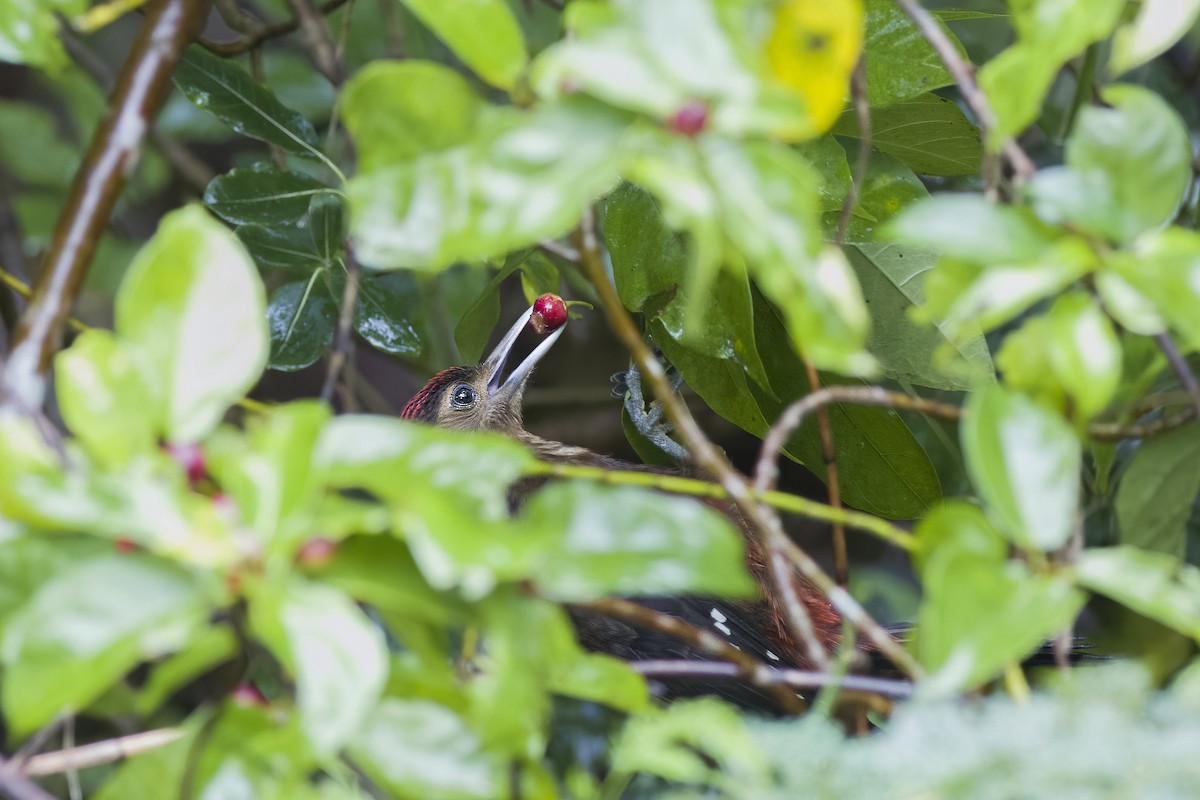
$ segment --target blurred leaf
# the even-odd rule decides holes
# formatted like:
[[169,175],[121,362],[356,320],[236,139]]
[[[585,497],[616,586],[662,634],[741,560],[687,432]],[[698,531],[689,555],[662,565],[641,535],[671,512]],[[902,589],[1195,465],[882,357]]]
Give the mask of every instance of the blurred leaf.
[[174,82],[193,104],[211,113],[238,133],[276,146],[288,153],[313,158],[323,158],[318,147],[318,139],[312,124],[298,113],[282,104],[269,87],[257,83],[235,62],[210,54],[197,45],[186,50],[174,74]]
[[1117,75],[1141,65],[1165,52],[1176,42],[1186,36],[1200,15],[1200,0],[1144,0],[1139,7],[1136,17],[1119,28],[1113,38],[1113,51],[1107,68],[1111,75]]
[[178,652],[154,665],[146,682],[138,691],[134,709],[139,716],[149,717],[174,693],[182,687],[223,662],[233,659],[238,654],[239,642],[231,626],[213,626],[199,633]]
[[424,154],[448,149],[469,141],[485,106],[468,82],[453,69],[433,62],[409,60],[405,61],[373,61],[348,81],[343,91],[341,114],[347,130],[354,140],[361,173],[368,173],[383,167],[410,161]]
[[365,266],[380,269],[410,268],[441,269],[456,261],[470,261],[498,255],[566,233],[578,220],[580,209],[614,183],[619,166],[618,147],[628,121],[607,108],[577,101],[542,107],[533,112],[512,112],[480,130],[469,144],[420,156],[412,162],[387,167],[352,179],[348,185],[355,250]]
[[992,385],[968,397],[960,430],[964,455],[972,480],[1002,531],[1021,546],[1042,550],[1053,550],[1063,545],[1070,536],[1077,508],[1082,457],[1078,439],[1064,420],[1023,395]]
[[[926,554],[921,571],[925,594],[919,616],[917,654],[923,665],[933,673],[925,690],[938,695],[972,688],[995,676],[1005,664],[1014,664],[1035,650],[1048,636],[1067,627],[1087,599],[1063,576],[1034,576],[1022,562],[1008,562],[1002,542],[979,510],[961,502],[939,507],[919,525],[917,533]],[[964,529],[973,531],[973,537],[963,537]]]
[[[983,151],[979,129],[969,121],[956,102],[929,93],[871,111],[871,146],[898,158],[918,173],[949,176],[975,174],[979,172]],[[857,139],[859,135],[856,113],[851,109],[843,112],[833,129],[832,133]]]
[[318,272],[308,279],[289,282],[279,287],[272,296],[266,311],[271,340],[271,348],[267,368],[280,371],[296,371],[312,365],[327,352],[331,344],[337,317],[337,306],[321,281]]
[[498,755],[484,751],[479,738],[456,713],[445,707],[429,701],[386,698],[378,706],[349,746],[351,754],[373,780],[398,796],[434,800],[473,800],[477,797],[501,797],[509,786],[509,767]]
[[770,69],[778,79],[800,94],[818,132],[828,130],[844,106],[852,73],[863,49],[863,0],[837,0],[816,4],[801,0],[790,0],[778,5],[773,26],[766,44],[766,55]]
[[1119,527],[1118,538],[1119,543],[1183,558],[1186,550],[1187,524],[1197,495],[1200,491],[1200,429],[1194,424],[1143,440],[1134,451],[1120,480],[1115,499],[1115,508]]
[[522,291],[527,302],[531,305],[542,295],[548,293],[557,293],[561,291],[562,280],[558,268],[553,261],[542,252],[534,249],[520,265]]
[[143,371],[163,414],[162,424],[169,440],[185,442],[198,440],[216,425],[227,408],[257,381],[268,357],[265,293],[253,263],[233,234],[195,205],[171,213],[164,217],[155,236],[142,248],[130,269],[116,298],[116,328],[119,336],[137,349],[144,362]]
[[1162,225],[1173,217],[1191,180],[1190,168],[1192,153],[1188,132],[1180,116],[1160,96],[1144,88],[1130,85],[1107,86],[1103,93],[1104,107],[1092,106],[1082,108],[1066,148],[1066,166],[1040,171],[1029,186],[1034,208],[1040,217],[1051,224],[1068,223],[1085,231],[1118,242],[1128,242],[1144,232]]
[[250,610],[252,628],[295,678],[302,727],[313,747],[320,755],[332,755],[357,734],[377,706],[387,675],[387,649],[380,631],[344,593],[332,587],[294,579],[280,595],[252,598]]
[[946,193],[930,197],[906,209],[888,228],[886,235],[908,243],[933,249],[945,256],[981,263],[1028,262],[1038,259],[1052,243],[1051,233],[1025,209],[990,202],[978,195]]
[[64,421],[96,461],[116,466],[126,462],[134,455],[152,450],[157,444],[154,417],[146,412],[152,395],[134,357],[111,332],[93,329],[79,335],[69,348],[60,352],[54,361],[56,398]]
[[607,487],[581,482],[554,483],[534,494],[524,507],[521,518],[536,528],[546,528],[559,532],[533,580],[546,596],[563,601],[579,601],[607,595],[667,595],[685,593],[727,596],[753,594],[754,585],[745,572],[733,566],[745,560],[743,540],[726,517],[696,499],[671,496],[632,487]]
[[406,271],[387,274],[361,276],[358,301],[355,308],[353,322],[355,329],[363,339],[379,350],[408,359],[420,359],[426,350],[426,337],[429,326],[427,301],[415,277]]
[[85,12],[88,4],[82,0],[5,0],[0,6],[0,60],[56,72],[67,65],[68,58],[59,38],[59,24],[56,14],[62,14],[69,19]]
[[1111,548],[1089,549],[1080,554],[1075,570],[1078,582],[1084,587],[1112,598],[1139,613],[1200,641],[1200,569],[1165,553],[1151,552],[1129,546]]
[[203,201],[212,211],[226,220],[237,225],[256,223],[274,228],[296,224],[306,218],[311,200],[332,191],[318,180],[298,172],[282,172],[268,162],[257,162],[247,168],[236,168],[215,178],[206,189]]
[[56,573],[42,586],[5,629],[1,648],[5,672],[3,703],[11,734],[23,738],[61,713],[79,712],[139,662],[182,647],[208,613],[204,602],[185,572],[156,559],[129,554],[101,556],[80,562]]
[[[81,149],[58,136],[56,119],[51,112],[32,104],[9,100],[0,100],[0,164],[11,178],[25,185],[46,188],[67,189],[82,157]],[[5,54],[5,30],[8,26],[3,18],[4,12],[18,13],[15,8],[0,6],[0,60],[18,60]],[[51,18],[52,31],[57,30],[57,21]],[[57,38],[52,38],[53,43],[57,46]]]
[[1150,335],[1160,332],[1163,318],[1179,337],[1184,348],[1189,351],[1200,347],[1200,318],[1194,313],[1200,292],[1200,234],[1178,227],[1171,227],[1141,238],[1137,244],[1131,257],[1113,261],[1118,278],[1103,283],[1106,298],[1113,297],[1115,290],[1122,289],[1126,297],[1120,318],[1123,323],[1134,323],[1136,332]]
[[511,9],[501,0],[403,0],[404,4],[432,31],[449,46],[456,56],[486,82],[501,89],[510,90],[525,67],[527,59],[523,34]]
[[461,316],[454,331],[455,342],[465,360],[473,363],[482,360],[484,350],[499,320],[500,310],[499,290],[502,283],[514,273],[529,254],[528,250],[508,254],[502,267],[491,279]]
[[[891,0],[865,0],[865,48],[868,83],[868,98],[872,109],[881,108],[916,97],[932,90],[953,84],[953,80],[925,38],[900,7]],[[943,22],[938,25],[961,52],[961,45]]]
[[1017,42],[986,63],[979,71],[979,85],[985,92],[997,118],[997,125],[989,131],[991,149],[996,150],[1004,137],[1017,134],[1037,119],[1044,98],[1060,68],[1069,60],[1083,52],[1086,47],[1109,36],[1116,25],[1125,5],[1124,0],[1064,0],[1060,2],[1035,2],[1013,7],[1012,23],[1017,33]]

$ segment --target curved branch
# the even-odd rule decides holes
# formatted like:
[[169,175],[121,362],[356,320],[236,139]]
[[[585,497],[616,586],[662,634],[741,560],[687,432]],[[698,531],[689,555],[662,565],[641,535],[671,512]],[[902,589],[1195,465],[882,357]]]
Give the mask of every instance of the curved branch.
[[[198,39],[197,43],[218,56],[229,57],[240,55],[257,47],[267,40],[286,35],[299,29],[301,22],[294,18],[282,23],[265,26],[250,34],[231,42],[215,42],[202,38]],[[316,9],[320,15],[329,15],[350,0],[328,0]]]

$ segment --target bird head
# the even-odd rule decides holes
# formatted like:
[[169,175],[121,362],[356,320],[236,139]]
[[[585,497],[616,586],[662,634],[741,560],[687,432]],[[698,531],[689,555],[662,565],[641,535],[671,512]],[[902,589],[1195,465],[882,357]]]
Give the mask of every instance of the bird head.
[[492,352],[480,364],[452,367],[437,374],[408,402],[401,413],[402,418],[426,422],[442,427],[464,430],[491,430],[512,434],[523,431],[522,402],[524,388],[534,368],[562,334],[565,326],[553,330],[506,378],[504,370],[510,352],[534,311],[532,305],[514,324]]

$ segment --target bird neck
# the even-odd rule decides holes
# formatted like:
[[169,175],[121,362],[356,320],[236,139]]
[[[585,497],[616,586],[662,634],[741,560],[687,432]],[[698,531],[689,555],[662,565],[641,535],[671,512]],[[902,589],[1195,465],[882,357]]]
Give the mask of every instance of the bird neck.
[[667,471],[662,469],[624,461],[592,451],[588,449],[542,438],[522,429],[513,436],[528,448],[538,460],[548,463],[555,463],[597,467],[612,470],[653,471]]

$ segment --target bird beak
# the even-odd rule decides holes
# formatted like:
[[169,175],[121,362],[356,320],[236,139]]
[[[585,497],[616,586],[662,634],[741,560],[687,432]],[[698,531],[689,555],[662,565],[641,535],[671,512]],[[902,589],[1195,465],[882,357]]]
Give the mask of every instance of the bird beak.
[[508,357],[515,343],[530,319],[534,309],[532,305],[518,319],[483,363],[487,376],[487,390],[490,397],[509,399],[519,393],[532,370],[547,353],[565,330],[565,324],[552,332],[505,378],[502,373]]

